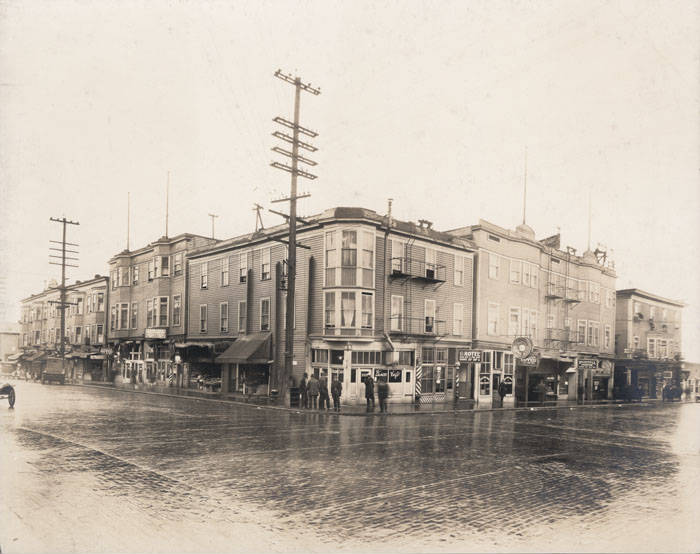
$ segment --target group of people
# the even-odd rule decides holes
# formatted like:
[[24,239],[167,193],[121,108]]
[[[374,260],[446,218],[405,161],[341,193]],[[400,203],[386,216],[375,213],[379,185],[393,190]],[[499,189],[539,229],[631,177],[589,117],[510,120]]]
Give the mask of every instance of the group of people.
[[[328,411],[330,408],[330,397],[333,398],[333,411],[340,412],[340,400],[342,393],[342,383],[335,374],[330,385],[330,396],[329,396],[328,379],[324,376],[317,378],[313,373],[310,377],[305,373],[299,385],[300,401],[300,407],[305,409],[322,410]],[[375,390],[375,382],[370,374],[363,378],[368,412],[374,410],[375,404],[374,394]],[[376,387],[381,412],[387,412],[387,399],[389,395],[389,386],[386,378],[378,381]]]
[[[313,373],[310,377],[305,373],[299,385],[300,399],[300,407],[306,409],[323,410],[328,411],[330,408],[330,401],[327,377],[323,376],[317,378]],[[342,384],[335,375],[331,381],[330,394],[333,399],[333,410],[340,413],[340,398],[342,394]]]

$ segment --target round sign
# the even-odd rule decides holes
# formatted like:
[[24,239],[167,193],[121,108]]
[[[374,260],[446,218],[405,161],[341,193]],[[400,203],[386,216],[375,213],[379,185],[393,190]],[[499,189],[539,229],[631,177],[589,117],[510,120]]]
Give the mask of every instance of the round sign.
[[532,353],[533,347],[532,341],[527,337],[517,337],[513,342],[511,348],[513,353],[516,358],[521,359],[528,357]]

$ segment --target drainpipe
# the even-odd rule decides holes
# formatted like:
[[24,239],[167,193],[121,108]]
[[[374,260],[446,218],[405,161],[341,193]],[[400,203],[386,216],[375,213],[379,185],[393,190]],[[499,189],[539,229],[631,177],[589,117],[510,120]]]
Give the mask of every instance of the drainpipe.
[[393,199],[389,198],[388,201],[388,211],[386,219],[383,252],[384,263],[383,288],[383,333],[393,352],[395,349],[393,342],[390,340],[388,331],[390,327],[389,327],[388,323],[390,319],[390,298],[387,298],[389,275],[389,267],[387,258],[389,234],[392,223],[392,205]]

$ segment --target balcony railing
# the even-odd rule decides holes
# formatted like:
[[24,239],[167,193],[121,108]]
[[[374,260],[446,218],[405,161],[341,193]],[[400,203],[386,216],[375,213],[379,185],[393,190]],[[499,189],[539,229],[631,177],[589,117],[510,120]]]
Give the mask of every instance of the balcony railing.
[[545,339],[546,341],[566,343],[570,342],[570,338],[572,334],[570,329],[562,328],[545,328]]
[[327,336],[352,337],[370,337],[374,336],[374,329],[370,328],[342,327],[330,326],[326,325],[324,328],[324,335]]
[[429,263],[424,260],[406,257],[395,257],[391,259],[392,267],[390,276],[395,277],[406,277],[423,280],[429,282],[446,282],[446,266],[435,263]]
[[443,336],[447,334],[445,321],[429,317],[421,318],[398,316],[392,316],[389,320],[390,324],[389,329],[390,334],[420,335],[435,336]]
[[546,287],[545,296],[551,299],[559,299],[564,298],[565,294],[565,287],[559,284],[553,282],[549,282]]

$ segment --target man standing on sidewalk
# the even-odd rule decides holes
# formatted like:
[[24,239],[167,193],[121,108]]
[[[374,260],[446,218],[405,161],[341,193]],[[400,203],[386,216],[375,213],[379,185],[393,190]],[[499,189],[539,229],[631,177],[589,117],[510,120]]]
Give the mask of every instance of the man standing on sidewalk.
[[[367,412],[374,410],[375,403],[374,396],[374,382],[372,376],[368,374],[365,378],[364,385],[365,383],[365,394],[367,405]],[[369,408],[371,403],[371,409]]]
[[319,391],[320,395],[319,400],[319,410],[324,410],[328,411],[330,406],[329,405],[330,403],[328,387],[327,378],[325,375],[321,375],[319,382]]
[[309,407],[312,409],[317,409],[318,398],[319,394],[319,382],[315,376],[315,374],[312,374],[309,380],[307,388],[307,392],[309,399]]
[[331,394],[333,399],[334,409],[336,412],[340,412],[340,397],[342,393],[342,383],[338,380],[338,376],[334,375],[332,380],[331,387]]
[[387,380],[387,377],[381,377],[377,384],[377,394],[379,401],[380,408],[380,412],[387,412],[387,400],[389,393],[389,388]]
[[498,387],[498,393],[500,397],[500,407],[503,408],[504,404],[504,397],[506,396],[507,392],[507,388],[504,381],[501,381]]

